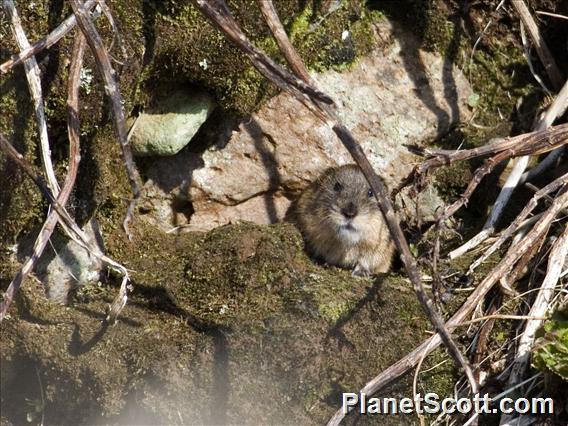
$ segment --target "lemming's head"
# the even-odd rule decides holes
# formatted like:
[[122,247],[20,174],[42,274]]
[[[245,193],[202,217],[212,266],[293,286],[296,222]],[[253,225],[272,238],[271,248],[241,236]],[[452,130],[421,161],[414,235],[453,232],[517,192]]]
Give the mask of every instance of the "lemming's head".
[[316,184],[319,189],[316,194],[317,201],[316,203],[321,210],[318,214],[322,214],[322,225],[329,227],[336,232],[339,239],[346,244],[354,244],[363,240],[371,239],[383,223],[382,215],[370,187],[361,170],[358,166],[351,164],[329,169],[321,175]]

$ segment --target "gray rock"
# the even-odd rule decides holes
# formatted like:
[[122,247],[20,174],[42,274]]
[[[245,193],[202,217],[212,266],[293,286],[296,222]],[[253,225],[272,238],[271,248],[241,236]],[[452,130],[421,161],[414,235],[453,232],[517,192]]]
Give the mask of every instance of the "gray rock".
[[[35,270],[36,275],[45,286],[48,298],[59,303],[66,303],[69,291],[79,286],[98,281],[103,267],[102,262],[78,244],[55,234],[51,239],[42,256],[36,265]],[[89,243],[94,244],[104,253],[104,249],[97,222],[94,218],[87,223],[83,229]]]
[[177,92],[167,98],[159,105],[151,111],[140,114],[135,123],[130,140],[134,155],[145,156],[153,155],[160,156],[170,156],[178,153],[192,138],[211,113],[215,106],[213,99],[206,93],[196,91],[191,93]]
[[[151,194],[156,210],[147,212],[146,218],[166,231],[182,224],[186,230],[206,230],[240,220],[262,223],[272,223],[282,220],[291,202],[304,187],[329,166],[354,162],[328,125],[322,122],[290,95],[282,93],[269,101],[256,113],[244,121],[225,139],[216,143],[202,154],[181,153],[179,158],[166,159],[153,165],[149,174],[153,178],[146,184],[146,192]],[[412,35],[395,32],[389,23],[385,21],[376,27],[377,48],[344,72],[329,71],[314,76],[319,87],[336,100],[338,114],[357,139],[377,172],[393,187],[421,160],[407,149],[408,144],[424,145],[448,132],[451,128],[472,115],[466,101],[473,92],[463,74],[437,54],[421,51]],[[405,219],[431,220],[436,209],[442,202],[435,189],[431,188],[420,196],[401,195],[397,201]],[[160,219],[177,217],[172,197],[181,198],[191,205],[191,215],[171,223]],[[174,184],[170,177],[176,164],[194,164]]]

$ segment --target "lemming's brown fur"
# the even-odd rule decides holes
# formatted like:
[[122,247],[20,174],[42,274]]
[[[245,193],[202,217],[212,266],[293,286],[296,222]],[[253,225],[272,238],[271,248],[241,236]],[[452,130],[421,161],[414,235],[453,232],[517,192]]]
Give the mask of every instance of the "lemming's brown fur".
[[381,273],[389,270],[394,250],[394,246],[382,214],[363,174],[358,166],[352,164],[328,169],[302,193],[297,203],[295,219],[304,237],[309,251],[329,264],[352,269],[355,275],[364,275]]

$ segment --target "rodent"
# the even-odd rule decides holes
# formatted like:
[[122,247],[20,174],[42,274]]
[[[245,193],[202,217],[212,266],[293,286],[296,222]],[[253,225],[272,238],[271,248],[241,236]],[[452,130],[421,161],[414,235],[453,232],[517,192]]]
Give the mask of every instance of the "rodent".
[[327,169],[309,186],[304,190],[297,201],[294,218],[305,240],[309,252],[329,264],[345,268],[352,268],[353,275],[363,276],[387,272],[390,268],[394,249],[394,245],[382,213],[371,189],[360,168],[355,163]]

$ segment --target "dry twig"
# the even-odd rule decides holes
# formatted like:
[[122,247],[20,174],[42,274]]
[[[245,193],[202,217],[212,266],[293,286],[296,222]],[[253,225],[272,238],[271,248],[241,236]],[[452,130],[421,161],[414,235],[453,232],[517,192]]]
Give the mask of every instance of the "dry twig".
[[406,179],[402,186],[405,186],[413,180],[419,178],[432,169],[460,161],[497,154],[505,151],[509,153],[508,158],[530,154],[531,155],[539,155],[551,151],[556,148],[568,144],[568,124],[561,124],[544,130],[527,133],[520,135],[499,140],[491,144],[468,150],[461,150],[457,151],[449,150],[434,150],[426,149],[422,151],[430,158],[416,168],[411,175],[411,179]]
[[[39,68],[36,60],[33,56],[24,61],[24,66],[29,89],[33,100],[39,136],[40,136],[41,156],[49,187],[56,196],[59,192],[59,186],[56,178],[51,159],[51,153],[45,116]],[[31,47],[23,28],[15,6],[13,0],[4,0],[3,3],[11,22],[11,28],[21,50]]]
[[[124,305],[118,299],[124,299],[124,294],[123,287],[126,288],[129,277],[128,272],[124,266],[116,262],[105,255],[100,250],[97,245],[91,245],[83,231],[79,227],[64,207],[53,194],[47,185],[44,179],[26,159],[13,147],[5,136],[0,133],[0,151],[2,151],[24,171],[34,182],[38,188],[50,203],[52,207],[59,217],[59,221],[65,229],[69,230],[71,239],[76,243],[88,251],[107,265],[118,271],[123,277],[123,281],[119,295],[112,306]],[[4,303],[8,300],[8,305],[12,300],[16,290],[12,290],[10,293],[6,293],[0,311],[0,322],[4,317],[7,308]],[[108,321],[112,322],[117,317],[109,314]]]
[[536,14],[542,15],[549,16],[561,19],[568,20],[568,16],[558,14],[542,11],[536,11]]
[[531,199],[511,224],[502,232],[500,237],[488,248],[482,256],[472,263],[469,269],[469,273],[471,273],[503,244],[508,239],[517,231],[523,222],[537,205],[540,199],[557,190],[564,185],[568,185],[568,174],[565,174],[550,183],[535,193]]
[[[69,160],[69,170],[57,199],[57,202],[64,206],[74,186],[77,174],[80,157],[79,132],[78,110],[79,78],[86,44],[83,36],[79,35],[75,41],[69,75],[69,86],[67,106],[68,112]],[[4,299],[0,304],[0,322],[4,318],[15,295],[21,285],[40,257],[58,221],[58,213],[53,209],[49,214],[42,227],[34,244],[32,255],[24,263],[17,275],[13,279],[4,295]]]
[[535,44],[536,51],[545,68],[548,75],[556,90],[559,90],[563,83],[562,75],[536,24],[528,8],[523,0],[512,0],[511,3],[519,15],[520,19],[527,28],[532,39]]
[[281,89],[289,92],[306,105],[310,105],[310,98],[319,101],[329,104],[333,102],[331,98],[288,72],[281,67],[252,44],[240,28],[223,0],[195,0],[196,5],[205,16],[217,25],[218,28],[247,55],[253,64],[264,76],[275,84]]
[[[562,88],[548,109],[543,118],[543,120],[549,125],[545,127],[548,127],[552,124],[557,117],[561,117],[566,111],[568,108],[568,80]],[[566,152],[566,147],[559,147],[547,155],[548,156],[535,167],[522,175],[519,183],[523,183],[528,180],[530,180],[552,167],[562,154]]]
[[115,127],[121,148],[123,158],[127,171],[130,184],[133,194],[133,199],[130,201],[125,218],[123,222],[123,227],[129,239],[131,239],[128,225],[134,212],[135,204],[140,195],[138,183],[139,179],[139,175],[134,163],[131,149],[127,137],[127,133],[122,99],[116,78],[116,74],[112,67],[108,53],[98,32],[88,13],[87,9],[77,0],[71,0],[70,2],[77,20],[77,23],[83,33],[92,52],[100,72],[104,80],[105,91],[111,102],[113,113]]
[[[71,15],[66,19],[47,36],[17,54],[15,54],[7,61],[0,65],[0,74],[5,74],[11,71],[16,66],[22,63],[29,58],[50,47],[55,44],[70,31],[71,31],[76,24],[75,15]],[[90,10],[97,4],[97,0],[87,0],[84,5],[85,9]]]

